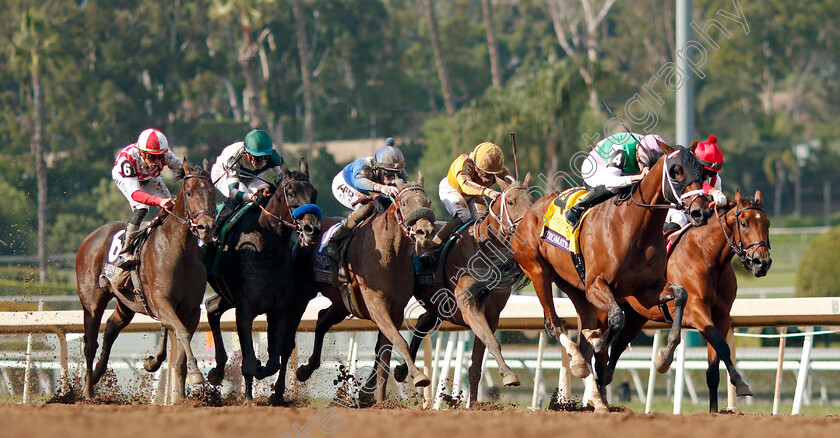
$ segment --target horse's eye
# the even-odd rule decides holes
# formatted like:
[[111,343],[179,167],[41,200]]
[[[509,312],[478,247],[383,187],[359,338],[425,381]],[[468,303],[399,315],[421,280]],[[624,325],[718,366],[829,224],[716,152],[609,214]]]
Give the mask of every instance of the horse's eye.
[[406,206],[406,201],[402,200],[404,201],[401,201],[401,206],[404,207]]
[[746,228],[747,226],[747,222],[742,220],[741,223],[741,227]]
[[192,196],[192,192],[188,190],[184,192],[186,193],[185,194],[188,196]]
[[510,207],[511,206],[514,204],[512,200],[508,200],[507,203]]

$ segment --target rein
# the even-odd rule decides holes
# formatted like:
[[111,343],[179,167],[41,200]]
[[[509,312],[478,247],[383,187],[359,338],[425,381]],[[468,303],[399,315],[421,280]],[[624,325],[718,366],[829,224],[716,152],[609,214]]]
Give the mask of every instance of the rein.
[[733,234],[737,235],[738,246],[735,246],[734,239],[730,239],[723,222],[720,217],[727,213],[719,214],[717,205],[715,205],[715,213],[728,245],[739,258],[746,269],[751,269],[752,262],[752,258],[748,256],[748,251],[753,247],[752,254],[763,245],[770,251],[770,245],[769,241],[760,240],[744,245],[741,231],[740,222],[738,218],[741,213],[750,210],[757,210],[764,213],[764,208],[752,205],[739,210],[736,205],[735,208]]
[[[185,200],[183,203],[183,214],[186,219],[184,219],[165,207],[160,207],[165,211],[183,224],[188,226],[190,232],[197,235],[196,231],[197,227],[195,220],[199,217],[203,215],[209,216],[212,220],[215,217],[209,209],[203,209],[191,214],[187,209],[187,204]],[[201,175],[185,175],[183,178],[184,181],[191,178],[197,178],[204,179],[212,183],[211,179],[207,176]]]
[[[516,231],[516,226],[524,217],[524,215],[516,220],[512,220],[509,209],[507,207],[506,199],[508,192],[514,187],[509,187],[507,190],[503,191],[501,195],[491,202],[488,209],[489,216],[496,220],[503,232],[507,231],[506,237],[512,236]],[[497,201],[501,203],[500,211],[498,215],[494,213],[493,206]]]
[[[683,200],[690,197],[704,194],[702,189],[694,190],[682,194],[678,194],[674,182],[667,173],[668,165],[668,159],[680,151],[677,151],[663,157],[662,180],[662,193],[666,200],[674,202],[667,204],[647,204],[643,202],[636,201],[635,194],[640,186],[642,181],[640,180],[632,185],[629,197],[635,205],[645,208],[655,208],[664,209],[677,208],[681,210],[685,210],[691,206],[696,200],[696,198],[687,204]],[[623,201],[623,199],[617,199],[618,202]]]
[[[282,185],[276,189],[282,191],[283,195],[283,202],[286,208],[283,216],[287,216],[291,218],[291,220],[285,219],[281,216],[275,214],[268,210],[260,204],[257,204],[262,211],[270,217],[276,220],[283,226],[299,233],[299,234],[303,234],[303,227],[295,215],[288,198],[288,194],[286,190],[287,185],[293,181],[308,181],[308,179],[300,177],[296,177],[294,178],[284,179]],[[262,189],[265,197],[267,193],[267,188],[263,187]],[[302,239],[299,241],[303,242],[306,240]],[[313,204],[305,204],[308,205],[315,205]]]

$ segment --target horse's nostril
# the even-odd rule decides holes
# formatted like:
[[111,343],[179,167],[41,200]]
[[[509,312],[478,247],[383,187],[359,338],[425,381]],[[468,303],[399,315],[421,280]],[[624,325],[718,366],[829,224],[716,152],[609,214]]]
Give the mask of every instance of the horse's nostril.
[[314,229],[311,225],[307,224],[308,225],[304,225],[303,230],[305,234],[312,234],[314,233]]
[[421,237],[425,236],[425,231],[421,229],[416,231],[416,234]]

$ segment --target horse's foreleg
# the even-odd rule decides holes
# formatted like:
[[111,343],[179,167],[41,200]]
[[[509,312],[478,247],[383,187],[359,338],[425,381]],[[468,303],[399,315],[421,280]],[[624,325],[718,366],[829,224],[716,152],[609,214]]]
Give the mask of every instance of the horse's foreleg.
[[156,351],[154,356],[148,356],[143,363],[144,369],[148,372],[156,372],[166,358],[166,352],[168,336],[168,331],[165,326],[161,326],[161,336],[157,346]]
[[[197,305],[188,315],[185,315],[185,321],[182,321],[174,308],[170,307],[161,310],[161,321],[169,326],[177,341],[178,347],[176,351],[180,358],[181,353],[185,355],[186,368],[186,372],[189,376],[189,384],[201,384],[205,383],[204,376],[198,368],[197,362],[191,348],[190,342],[200,320],[200,309]],[[183,365],[172,364],[172,368],[176,370],[176,377],[175,384],[178,388],[173,388],[173,392],[183,393],[186,380],[185,374],[178,375],[178,371]]]
[[[604,388],[612,382],[613,376],[619,359],[628,346],[641,332],[643,325],[648,320],[634,311],[628,311],[626,314],[626,323],[624,328],[618,335],[609,352],[608,361],[605,365],[603,373],[603,383],[602,394],[605,394]],[[602,373],[597,373],[600,381]]]
[[256,378],[261,380],[276,373],[280,366],[280,338],[283,326],[276,316],[267,314],[268,359],[265,366],[258,366],[255,375]]
[[92,398],[94,394],[93,390],[95,383],[93,377],[93,365],[98,345],[98,335],[105,306],[97,307],[91,311],[85,309],[84,314],[84,351],[86,363],[86,374],[84,390],[84,398]]
[[[412,360],[416,360],[416,355],[423,340],[436,325],[438,324],[439,320],[436,316],[429,312],[425,312],[418,318],[417,325],[414,327],[412,339],[409,347]],[[394,368],[393,375],[396,381],[401,382],[405,381],[408,374],[408,367],[406,363],[403,363]]]
[[[501,346],[494,334],[498,319],[498,314],[494,315],[490,315],[493,319],[489,322],[484,310],[477,309],[471,305],[465,305],[462,310],[469,322],[469,325],[477,338],[476,343],[480,340],[482,345],[481,350],[483,355],[485,346],[493,356],[498,364],[499,368],[499,372],[502,377],[503,386],[520,386],[520,381],[516,375],[505,362],[501,350]],[[498,309],[499,314],[502,309]]]
[[240,346],[240,350],[242,354],[242,360],[241,371],[245,381],[245,401],[247,402],[253,399],[253,379],[260,364],[255,352],[253,343],[252,332],[253,321],[254,317],[249,311],[239,308],[238,307],[236,317],[237,333],[239,337]]
[[546,333],[556,339],[566,350],[570,357],[570,369],[573,376],[584,379],[591,371],[589,365],[581,354],[577,345],[569,337],[563,322],[556,313],[553,301],[552,280],[556,275],[554,269],[544,261],[533,265],[527,275],[532,281],[544,313]]
[[660,303],[664,304],[673,299],[675,307],[673,317],[672,327],[668,336],[668,343],[657,355],[654,361],[654,365],[657,371],[661,373],[667,372],[673,360],[675,351],[681,340],[681,335],[682,321],[685,307],[687,300],[687,291],[680,285],[669,282],[667,282],[660,296]]
[[233,307],[228,301],[217,295],[214,299],[218,297],[219,303],[215,306],[208,306],[208,308],[213,308],[213,310],[208,312],[207,316],[213,337],[214,341],[216,366],[208,372],[207,377],[210,384],[215,385],[220,385],[224,379],[227,360],[228,359],[220,326],[220,322],[222,314]]
[[309,359],[307,364],[300,366],[297,370],[296,375],[298,380],[302,382],[308,380],[314,371],[319,368],[324,337],[331,327],[340,322],[350,314],[344,306],[333,303],[326,309],[319,311],[318,319],[316,324],[315,337],[312,354]]
[[718,391],[720,380],[720,374],[719,365],[720,359],[718,354],[715,350],[710,342],[707,347],[708,351],[708,367],[706,371],[706,381],[709,392],[709,413],[717,413],[719,409]]
[[173,375],[172,381],[174,383],[171,389],[172,403],[173,404],[177,403],[186,397],[186,390],[185,386],[187,370],[187,356],[185,351],[178,341],[173,339],[173,345],[175,346],[174,357],[170,358],[170,364]]
[[706,314],[695,316],[698,321],[698,326],[702,325],[699,330],[708,343],[708,352],[709,367],[707,371],[707,383],[710,393],[710,412],[711,410],[712,395],[714,391],[714,412],[717,412],[717,391],[720,379],[719,372],[719,361],[722,360],[726,366],[730,379],[731,384],[735,387],[737,396],[753,396],[751,388],[741,375],[732,360],[730,348],[723,335],[730,330],[730,318],[727,311],[715,316],[717,323],[713,325],[710,317]]
[[[483,369],[483,363],[486,346],[476,334],[473,344],[471,362],[468,372],[469,389],[470,397],[470,404],[476,403],[478,401],[477,396]],[[515,378],[515,374],[512,374]]]
[[404,358],[415,387],[424,387],[430,385],[430,380],[421,370],[417,368],[411,357],[408,344],[399,332],[397,325],[402,323],[402,308],[397,311],[394,316],[390,314],[384,300],[380,299],[376,300],[371,300],[365,299],[371,319],[377,326],[382,334],[388,339],[396,350]]
[[[297,295],[296,298],[285,314],[281,323],[283,330],[278,334],[281,361],[277,380],[274,387],[274,392],[268,401],[273,405],[285,404],[285,394],[286,378],[289,362],[293,354],[296,344],[296,333],[301,319],[310,299],[301,298]],[[297,365],[297,361],[292,365]]]
[[603,278],[599,276],[590,284],[586,291],[587,300],[600,310],[607,313],[606,319],[607,329],[605,333],[594,343],[593,347],[596,354],[606,350],[608,346],[612,345],[623,328],[626,320],[625,314],[614,298],[614,291],[607,282]]
[[107,320],[103,338],[103,344],[100,358],[93,373],[92,381],[93,385],[96,385],[106,370],[112,346],[120,332],[124,328],[130,323],[135,313],[118,301],[116,309]]

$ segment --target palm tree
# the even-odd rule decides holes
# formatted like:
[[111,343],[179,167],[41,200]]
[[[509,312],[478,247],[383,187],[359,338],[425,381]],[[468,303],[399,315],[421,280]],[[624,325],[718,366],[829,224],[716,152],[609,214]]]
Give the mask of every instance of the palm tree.
[[30,80],[33,115],[32,139],[31,150],[33,154],[37,185],[37,208],[38,228],[37,232],[38,248],[39,277],[41,282],[46,282],[47,248],[47,172],[45,160],[45,130],[46,120],[44,107],[43,66],[44,61],[48,60],[50,47],[57,41],[58,36],[53,31],[47,17],[51,16],[41,9],[31,8],[20,13],[19,29],[13,33],[10,48],[10,60],[21,76]]

